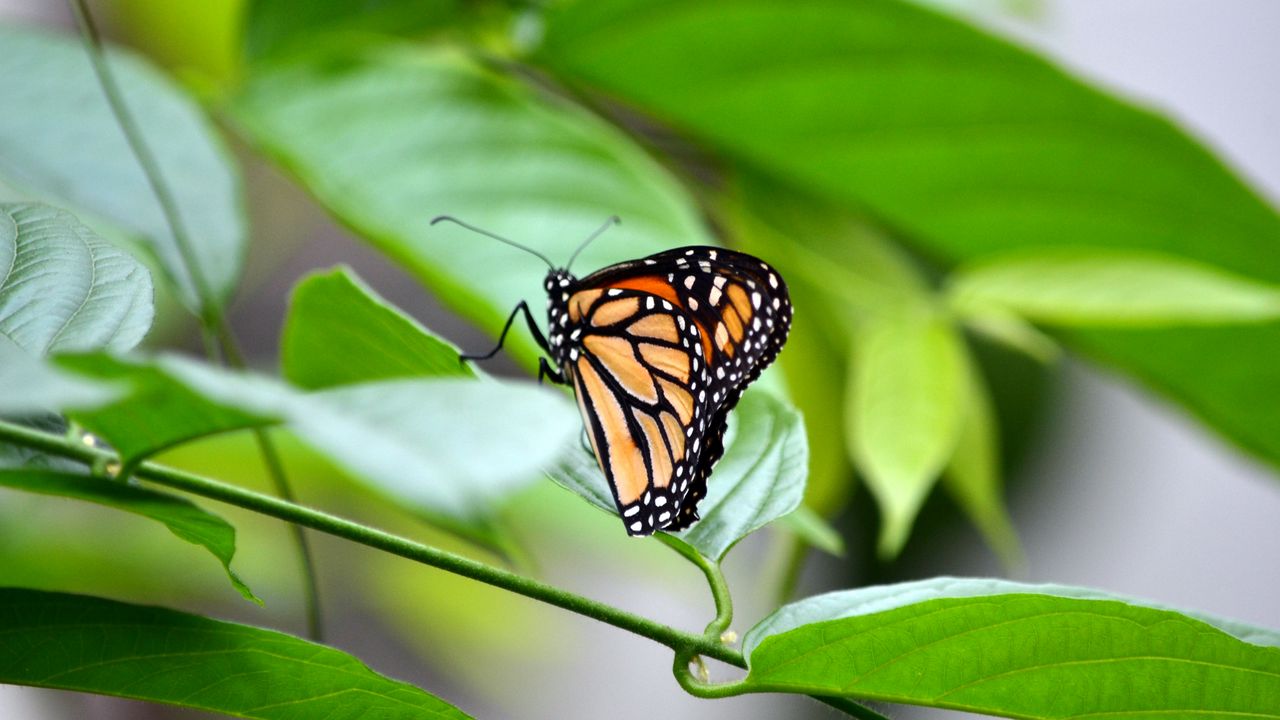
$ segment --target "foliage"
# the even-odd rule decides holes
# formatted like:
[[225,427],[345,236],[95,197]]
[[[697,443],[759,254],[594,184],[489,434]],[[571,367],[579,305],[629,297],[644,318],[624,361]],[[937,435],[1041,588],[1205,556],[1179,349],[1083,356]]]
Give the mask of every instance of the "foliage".
[[[1280,386],[1280,238],[1278,215],[1218,161],[1170,122],[1081,83],[1038,57],[950,17],[903,1],[591,0],[536,9],[484,3],[253,1],[244,15],[242,73],[201,103],[142,56],[101,46],[84,14],[85,42],[38,28],[0,27],[0,93],[21,111],[0,114],[0,484],[8,490],[88,501],[155,521],[213,554],[243,597],[257,599],[231,568],[237,528],[184,498],[192,494],[293,525],[315,641],[321,608],[303,526],[593,618],[667,646],[679,685],[701,698],[771,691],[810,695],[856,717],[879,717],[857,698],[1032,718],[1109,714],[1280,717],[1280,643],[1275,632],[1093,590],[947,578],[834,592],[780,607],[734,644],[732,600],[719,565],[738,542],[774,522],[811,545],[839,553],[843,539],[829,526],[860,481],[881,508],[880,556],[899,554],[927,497],[940,482],[1010,566],[1019,548],[1002,499],[1000,403],[971,340],[981,334],[1050,367],[1065,348],[1116,366],[1191,410],[1212,429],[1272,464],[1280,460],[1280,406],[1256,401],[1261,388]],[[584,269],[684,244],[731,243],[770,259],[790,281],[799,318],[781,370],[742,397],[696,526],[659,539],[705,575],[717,613],[702,633],[680,630],[473,556],[531,566],[507,511],[514,497],[546,476],[609,514],[614,508],[567,397],[527,381],[496,381],[461,363],[457,351],[345,267],[318,272],[297,283],[280,341],[280,376],[245,370],[225,309],[240,283],[249,231],[238,165],[222,129],[305,188],[324,209],[479,326],[496,333],[513,305],[541,286],[542,267],[508,248],[429,221],[453,213],[507,236],[536,239],[539,251],[559,263],[610,213],[625,221],[582,253]],[[245,717],[467,717],[447,703],[321,643],[186,613],[82,595],[0,588],[0,681],[131,697]],[[296,503],[275,438],[296,442],[372,497],[441,533],[426,544]],[[236,431],[250,431],[279,498],[156,462],[158,454]],[[194,316],[207,348],[203,362],[155,348],[136,354],[156,315],[152,273]],[[708,683],[702,657],[746,669],[740,681]],[[537,348],[516,332],[507,347],[531,369]]]

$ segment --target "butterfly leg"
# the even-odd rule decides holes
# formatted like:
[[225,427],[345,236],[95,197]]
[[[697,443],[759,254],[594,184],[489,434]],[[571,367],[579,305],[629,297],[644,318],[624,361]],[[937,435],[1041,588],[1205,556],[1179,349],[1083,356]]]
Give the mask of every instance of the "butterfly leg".
[[505,339],[517,316],[523,313],[527,325],[535,341],[545,352],[550,353],[550,348],[545,338],[537,326],[525,301],[521,301],[515,308],[507,320],[496,345],[491,351],[483,354],[460,354],[460,360],[466,362],[491,359],[502,349]]
[[561,372],[552,367],[545,357],[539,357],[539,369],[538,380],[540,384],[545,376],[549,378],[553,383],[561,385],[567,385],[568,381]]

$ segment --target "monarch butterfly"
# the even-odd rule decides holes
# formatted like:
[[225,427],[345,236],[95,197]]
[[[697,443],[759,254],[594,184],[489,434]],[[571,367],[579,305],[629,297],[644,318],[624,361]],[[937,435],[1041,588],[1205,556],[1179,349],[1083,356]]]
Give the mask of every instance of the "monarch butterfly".
[[548,338],[539,330],[525,301],[519,303],[508,318],[495,348],[486,354],[463,355],[464,362],[491,358],[499,351],[517,316],[522,314],[534,339],[555,365],[540,357],[539,376],[573,388],[594,454],[609,483],[617,509],[629,536],[647,536],[658,530],[680,531],[699,519],[697,504],[706,494],[706,480],[722,454],[727,418],[743,391],[778,355],[790,328],[792,308],[785,282],[770,265],[748,254],[714,247],[683,247],[612,265],[578,279],[568,269],[580,251],[619,219],[613,217],[581,243],[563,268],[557,268],[541,253],[446,215],[432,219],[432,224],[446,220],[540,256],[550,269],[543,284],[547,294]]

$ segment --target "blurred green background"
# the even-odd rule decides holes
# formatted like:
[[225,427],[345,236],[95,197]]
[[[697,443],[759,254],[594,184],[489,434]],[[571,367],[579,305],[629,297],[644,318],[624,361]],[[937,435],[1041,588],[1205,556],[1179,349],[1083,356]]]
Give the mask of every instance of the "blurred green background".
[[[934,214],[926,192],[943,186],[946,167],[888,165],[933,157],[914,146],[896,154],[852,150],[827,137],[784,146],[785,112],[702,143],[699,115],[678,103],[688,89],[671,66],[630,54],[635,64],[598,62],[608,51],[591,42],[591,13],[546,36],[537,13],[496,3],[463,3],[472,14],[466,40],[497,68],[514,54],[584,82],[569,93],[638,139],[703,205],[658,190],[639,198],[610,187],[571,187],[579,206],[553,220],[520,208],[519,177],[532,170],[501,152],[507,106],[494,99],[494,125],[467,129],[495,147],[489,179],[444,208],[421,208],[415,222],[449,211],[559,256],[600,219],[595,205],[614,203],[625,230],[584,257],[578,271],[650,250],[645,240],[662,231],[697,238],[704,214],[712,227],[788,271],[800,310],[815,319],[792,338],[783,372],[765,381],[787,389],[806,412],[814,458],[808,502],[840,531],[848,545],[843,556],[812,552],[799,580],[800,593],[936,575],[1013,575],[1021,579],[1093,586],[1279,627],[1274,560],[1280,552],[1280,491],[1258,456],[1277,458],[1276,408],[1260,407],[1255,424],[1214,413],[1233,399],[1206,384],[1208,397],[1181,397],[1250,456],[1111,367],[1130,371],[1144,340],[1067,329],[1058,336],[1079,354],[1044,363],[972,333],[968,345],[983,369],[999,419],[1009,519],[1020,540],[1020,562],[999,509],[964,506],[964,492],[933,491],[886,551],[884,514],[854,476],[845,441],[842,387],[852,357],[837,301],[820,295],[825,284],[857,289],[864,268],[904,267],[905,282],[935,283],[961,258],[984,251],[983,218],[1017,213],[1005,205]],[[149,57],[215,110],[244,173],[252,242],[230,317],[254,366],[273,370],[290,288],[309,271],[346,262],[380,293],[462,348],[488,348],[498,308],[541,293],[536,260],[456,234],[439,233],[432,248],[407,248],[379,235],[370,247],[331,216],[369,236],[397,227],[395,183],[422,179],[391,176],[371,199],[299,160],[310,151],[331,155],[338,167],[350,148],[330,145],[304,114],[313,98],[283,97],[300,81],[290,68],[259,70],[248,90],[241,34],[246,9],[237,1],[104,0],[93,5],[112,39]],[[827,712],[803,699],[756,697],[707,702],[688,697],[670,680],[668,651],[657,645],[490,588],[323,537],[315,539],[332,641],[385,673],[428,689],[479,717],[817,717]],[[952,0],[932,4],[1044,54],[1077,75],[1174,118],[1244,177],[1272,208],[1280,194],[1280,103],[1275,36],[1280,9],[1264,0],[1232,3]],[[301,598],[285,527],[232,509],[222,511],[241,530],[237,568],[267,604],[258,610],[230,593],[217,567],[153,528],[103,509],[8,492],[0,493],[0,577],[7,584],[61,589],[171,606],[301,632]],[[656,543],[629,542],[609,519],[548,482],[516,497],[506,514],[533,573],[681,627],[699,627],[710,614],[702,581],[692,569]],[[287,443],[287,460],[304,502],[451,549],[484,554],[369,494],[296,444]],[[772,529],[751,536],[725,563],[744,627],[777,605],[777,589],[797,550],[790,534]],[[326,41],[356,48],[354,60],[307,68],[302,81],[319,86],[381,62],[412,76],[413,62],[369,51],[372,37],[400,34],[437,41],[431,18],[398,16],[394,3],[370,3],[363,25]],[[194,713],[105,698],[0,687],[0,713],[7,717],[196,717]],[[267,488],[251,438],[241,433],[197,443],[160,459],[254,488]],[[303,57],[322,50],[290,29],[326,26],[325,4],[257,18],[249,52]],[[1231,346],[1238,389],[1256,385],[1258,406],[1277,406],[1267,366],[1267,344]],[[147,346],[199,349],[198,332],[175,298],[166,298]],[[74,30],[72,19],[60,3],[0,0],[0,19]],[[1152,171],[1151,193],[1165,181],[1208,206],[1229,182],[1180,176],[1182,166]],[[451,138],[448,121],[376,106],[390,120],[386,132]],[[1275,219],[1251,210],[1218,221],[1280,260],[1275,234],[1248,232]],[[837,90],[817,80],[776,101],[790,108],[841,105]],[[873,208],[842,207],[825,168],[848,172]],[[1070,169],[1043,182],[1108,170],[1091,156],[1046,153]],[[742,98],[727,92],[701,109],[733,115],[735,103],[748,103],[755,78],[744,77]],[[1185,253],[1248,274],[1251,261],[1190,247]],[[527,342],[487,369],[520,374],[531,356]],[[1154,360],[1140,382],[1167,392],[1172,369]],[[308,195],[246,137],[313,182]],[[1074,229],[1109,226],[1086,201]],[[947,82],[945,66],[922,69],[918,87]],[[619,132],[588,123],[583,147]],[[467,320],[452,312],[463,298],[484,301]],[[1067,94],[1085,104],[1082,116],[1109,118],[1110,109]],[[439,267],[460,271],[487,274],[471,287]],[[1134,138],[1133,147],[1172,142],[1158,133]],[[853,268],[849,276],[814,274],[813,267]],[[464,43],[447,34],[442,64]],[[805,47],[806,37],[778,35],[771,42]],[[777,131],[777,146],[740,150]],[[641,174],[656,172],[645,158],[626,159]],[[1200,346],[1190,340],[1168,351],[1190,355]],[[949,135],[936,142],[965,148],[966,137]],[[722,158],[740,151],[746,159],[730,169]],[[1191,226],[1194,206],[1170,225]],[[1002,166],[999,153],[969,160]],[[830,160],[805,166],[796,153]],[[870,116],[870,127],[904,118]]]

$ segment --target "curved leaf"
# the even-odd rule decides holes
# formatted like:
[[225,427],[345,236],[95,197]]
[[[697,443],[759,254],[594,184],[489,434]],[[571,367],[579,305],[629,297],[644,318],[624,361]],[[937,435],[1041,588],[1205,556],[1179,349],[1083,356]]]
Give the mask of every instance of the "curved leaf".
[[283,373],[292,383],[310,390],[388,378],[434,376],[474,376],[470,366],[461,362],[456,348],[436,337],[411,318],[376,294],[348,269],[338,268],[322,273],[312,274],[295,287],[282,337],[281,358]]
[[529,383],[444,379],[393,380],[355,385],[302,395],[268,378],[224,372],[202,364],[172,357],[161,359],[158,367],[206,399],[260,415],[274,414],[284,419],[286,427],[314,449],[353,475],[397,499],[407,507],[464,523],[480,523],[491,518],[498,505],[517,489],[537,479],[540,469],[552,464],[580,426],[573,407],[556,392]]
[[131,605],[93,597],[11,588],[0,590],[0,682],[121,696],[263,720],[290,720],[321,717],[337,720],[377,717],[383,720],[465,720],[466,714],[420,689],[375,673],[354,657],[334,649],[275,632],[160,608]]
[[66,211],[37,203],[0,203],[0,335],[35,355],[102,348],[119,351],[131,349],[147,334],[154,316],[153,289],[149,271],[127,253],[106,242]]
[[527,383],[504,383],[462,379],[407,379],[367,383],[305,394],[264,376],[222,370],[184,358],[167,356],[145,365],[101,356],[62,357],[62,365],[87,377],[130,385],[134,390],[123,399],[98,410],[73,412],[72,416],[133,460],[205,434],[278,423],[331,461],[408,508],[461,530],[489,524],[500,504],[514,491],[538,478],[541,470],[556,461],[580,425],[571,404],[556,392]]
[[[200,292],[180,252],[147,179],[112,114],[81,42],[76,38],[29,27],[0,27],[0,94],[9,110],[0,114],[0,180],[78,211],[86,221],[100,221],[137,238],[153,253],[190,308],[200,309]],[[113,49],[108,58],[131,113],[173,195],[198,268],[216,303],[225,303],[235,289],[241,268],[246,232],[239,178],[228,154],[196,104],[184,92],[139,56]]]
[[950,302],[962,312],[992,307],[1009,311],[1028,319],[1058,325],[1119,327],[1263,322],[1280,319],[1280,285],[1268,285],[1209,266],[1168,255],[1122,251],[1077,249],[1073,250],[1036,250],[996,256],[962,267],[949,278]]
[[139,461],[180,444],[218,433],[273,424],[281,418],[278,413],[259,414],[228,404],[216,402],[187,386],[157,367],[126,361],[103,355],[60,356],[56,362],[61,368],[114,385],[125,385],[131,390],[112,402],[89,408],[65,406],[59,409],[89,430],[106,439],[126,463]]
[[125,388],[82,378],[72,373],[60,370],[45,360],[37,357],[0,335],[0,415],[18,416],[96,408],[114,401],[124,394]]
[[[570,83],[647,112],[733,159],[872,215],[943,259],[958,261],[1032,247],[1088,246],[1153,251],[1180,256],[1273,284],[1280,284],[1280,217],[1224,165],[1167,120],[1096,91],[1024,50],[944,15],[898,0],[721,3],[708,0],[594,0],[565,4],[548,16],[544,45],[532,58]],[[1071,344],[1165,392],[1246,448],[1280,464],[1280,404],[1255,402],[1260,392],[1280,390],[1280,365],[1257,360],[1280,356],[1280,322],[1258,326],[1150,331],[1098,329],[1066,335]]]
[[[536,96],[471,65],[456,55],[391,45],[342,56],[320,56],[271,67],[254,76],[232,111],[256,142],[278,158],[329,211],[426,282],[452,307],[495,333],[522,298],[542,306],[544,263],[512,248],[449,224],[429,225],[434,215],[453,214],[495,233],[525,242],[558,264],[566,261],[575,246],[613,214],[624,220],[584,251],[577,267],[587,270],[673,246],[707,242],[692,205],[670,177],[624,136],[585,114]],[[529,360],[534,346],[524,333],[511,333],[508,348]]]
[[17,470],[0,470],[0,486],[23,491],[84,500],[153,519],[164,524],[176,536],[188,542],[204,547],[220,561],[234,587],[248,600],[262,603],[230,567],[235,551],[235,529],[222,518],[206,511],[180,497],[106,478],[30,469]]
[[[765,392],[746,392],[730,417],[725,439],[725,454],[715,467],[709,480],[707,496],[699,504],[701,519],[686,531],[675,534],[708,558],[718,561],[741,539],[767,524],[796,510],[803,496],[808,462],[808,448],[802,419],[798,413]],[[593,455],[588,451],[574,452],[552,475],[553,479],[607,512],[617,512],[611,494]]]
[[883,514],[878,552],[887,557],[896,556],[907,539],[917,513],[955,450],[965,414],[964,383],[968,365],[967,352],[947,319],[926,306],[888,313],[860,325],[855,332],[854,360],[849,383],[847,417],[848,446]]
[[743,638],[750,669],[741,690],[833,694],[1023,718],[1176,716],[1181,718],[1280,717],[1280,633],[1204,616],[1197,617],[1095,591],[1057,586],[1023,585],[1004,581],[940,579],[827,594],[788,605],[757,625]]

